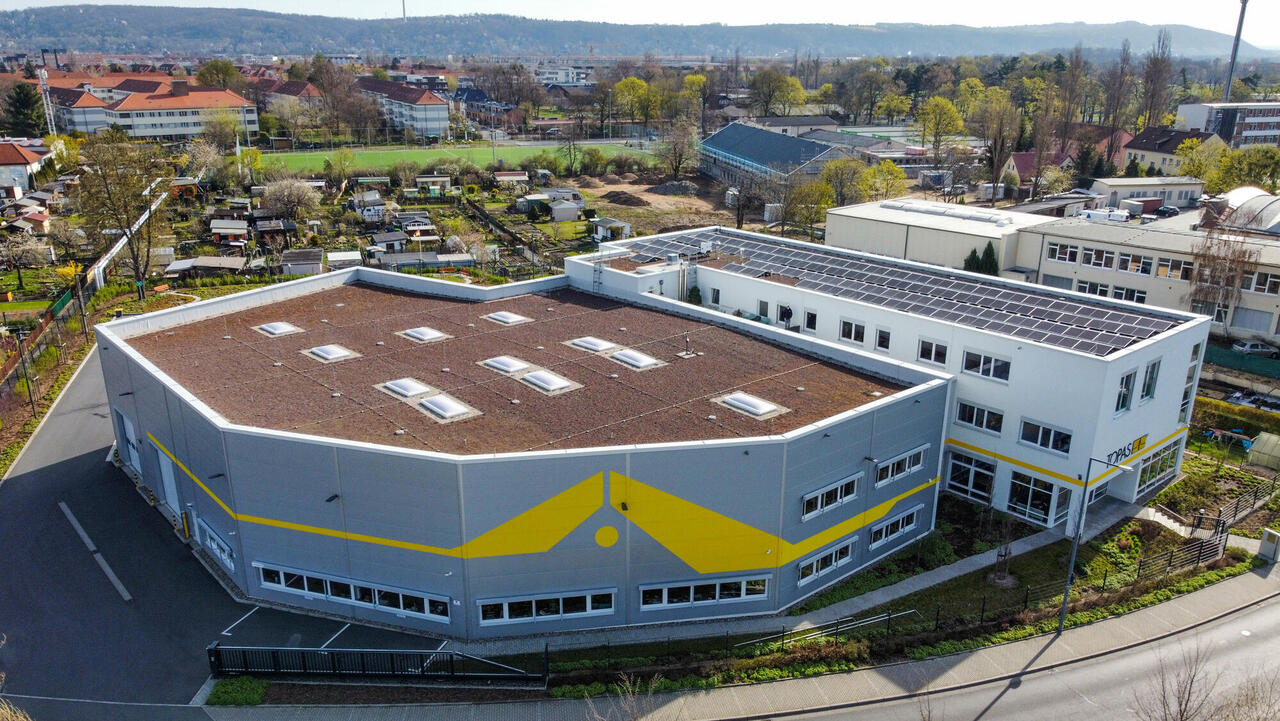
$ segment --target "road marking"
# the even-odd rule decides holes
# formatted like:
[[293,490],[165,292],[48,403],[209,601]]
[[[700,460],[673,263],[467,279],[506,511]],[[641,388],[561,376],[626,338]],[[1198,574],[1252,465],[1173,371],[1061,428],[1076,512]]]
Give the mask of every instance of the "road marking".
[[260,607],[256,606],[235,622],[222,631],[220,635],[231,636],[230,631],[236,626],[258,610]]
[[64,501],[59,501],[58,505],[61,510],[76,533],[92,555],[94,560],[125,602],[131,601],[132,597],[109,565],[105,560],[92,540]]
[[347,623],[325,642],[320,648],[326,648],[331,643],[340,635],[349,628],[351,624]]
[[97,553],[98,550],[82,526],[67,505],[63,501],[59,501],[58,505],[65,516],[90,553]]
[[93,557],[94,559],[125,602],[131,601],[132,597],[100,553],[94,552]]
[[1241,635],[1246,637],[1251,636],[1251,631],[1247,630],[1243,630],[1242,632],[1241,630]]

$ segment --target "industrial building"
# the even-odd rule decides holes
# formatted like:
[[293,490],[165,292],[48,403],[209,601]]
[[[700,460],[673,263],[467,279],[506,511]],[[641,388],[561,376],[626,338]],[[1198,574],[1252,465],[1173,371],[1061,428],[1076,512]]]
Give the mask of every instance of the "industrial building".
[[955,393],[946,411],[946,449],[942,472],[945,489],[1042,526],[1073,528],[1080,509],[1090,457],[1130,465],[1132,472],[1094,463],[1088,483],[1089,503],[1110,496],[1127,502],[1147,496],[1177,475],[1210,319],[1198,315],[768,236],[714,228],[680,232],[603,245],[600,255],[567,257],[566,271],[574,284],[629,299],[661,296],[684,297],[695,284],[704,303],[721,312],[799,335],[937,369],[955,379]]
[[947,373],[652,294],[631,296],[624,287],[592,289],[568,275],[485,288],[361,268],[353,268],[97,326],[119,463],[224,582],[249,598],[361,621],[386,623],[453,638],[481,638],[776,612],[907,545],[932,530],[947,413],[955,383]]

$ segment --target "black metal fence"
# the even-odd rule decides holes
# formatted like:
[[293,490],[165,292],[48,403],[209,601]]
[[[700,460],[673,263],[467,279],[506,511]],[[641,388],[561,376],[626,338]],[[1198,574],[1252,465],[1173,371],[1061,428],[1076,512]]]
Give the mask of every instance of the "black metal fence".
[[528,671],[480,657],[453,651],[437,651],[223,646],[216,642],[207,648],[210,669],[213,676],[246,674],[265,675],[402,678],[493,681],[546,685],[547,661],[545,652],[541,671]]

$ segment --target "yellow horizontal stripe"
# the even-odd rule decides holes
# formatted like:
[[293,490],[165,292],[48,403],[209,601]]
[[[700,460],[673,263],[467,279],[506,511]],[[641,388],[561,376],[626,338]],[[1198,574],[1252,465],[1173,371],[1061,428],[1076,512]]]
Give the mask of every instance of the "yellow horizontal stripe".
[[1082,481],[1060,473],[1047,469],[974,445],[954,439],[947,439],[947,444],[955,446],[990,457],[998,459],[1040,474],[1046,475],[1064,482],[1079,486],[1084,486]]
[[[1185,426],[1172,433],[1154,443],[1150,443],[1140,450],[1132,454],[1119,463],[1123,465],[1139,457],[1156,451],[1163,447],[1168,441],[1180,435],[1188,430],[1189,426]],[[1099,482],[1108,476],[1119,471],[1119,468],[1111,467],[1105,471],[1090,482],[1091,484]]]

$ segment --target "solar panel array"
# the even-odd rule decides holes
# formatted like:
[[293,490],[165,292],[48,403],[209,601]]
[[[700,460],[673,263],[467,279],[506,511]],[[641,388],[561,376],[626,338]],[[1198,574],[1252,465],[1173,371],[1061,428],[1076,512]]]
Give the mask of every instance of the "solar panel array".
[[635,262],[646,263],[665,259],[672,252],[686,257],[705,256],[709,248],[713,254],[734,258],[720,269],[751,278],[780,275],[798,279],[797,287],[922,316],[1100,356],[1105,356],[1179,325],[1178,321],[1050,294],[979,282],[944,270],[927,271],[828,252],[798,248],[722,230],[709,229],[638,240],[627,245]]

